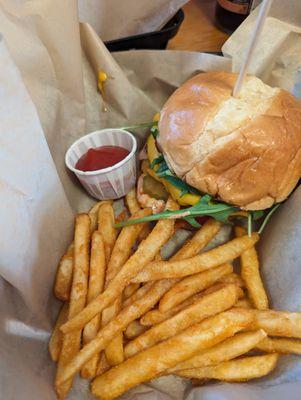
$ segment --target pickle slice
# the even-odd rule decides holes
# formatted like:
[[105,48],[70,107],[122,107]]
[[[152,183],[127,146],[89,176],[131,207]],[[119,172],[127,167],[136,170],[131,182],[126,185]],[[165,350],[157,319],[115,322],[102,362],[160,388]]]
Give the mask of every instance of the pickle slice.
[[164,187],[163,184],[151,177],[151,176],[147,174],[143,179],[143,192],[147,194],[151,197],[156,199],[157,200],[162,200],[166,201],[168,198],[168,193]]

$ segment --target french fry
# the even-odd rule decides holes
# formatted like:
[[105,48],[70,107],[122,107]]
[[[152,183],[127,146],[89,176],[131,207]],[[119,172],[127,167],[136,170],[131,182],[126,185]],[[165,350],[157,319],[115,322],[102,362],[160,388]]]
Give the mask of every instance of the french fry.
[[[169,259],[172,261],[182,260],[198,254],[200,250],[206,246],[210,242],[217,232],[219,230],[220,226],[218,222],[213,222],[213,220],[208,220],[195,234],[190,240],[186,242],[182,248],[175,254]],[[171,316],[175,315],[178,311],[182,309],[193,301],[193,298],[187,299],[187,303],[183,302],[178,310],[176,306],[170,313],[163,313],[163,319],[161,313],[157,310],[153,310],[155,314],[159,317],[158,321],[161,322],[170,317]],[[177,284],[178,279],[169,279],[169,290],[176,282]],[[168,290],[168,286],[166,283],[165,288],[165,292],[162,292],[162,296]],[[161,255],[158,252],[156,258]],[[147,314],[145,318],[147,321]],[[150,326],[154,324],[151,322]],[[140,290],[147,284],[145,284]],[[151,310],[150,313],[154,313]],[[145,326],[148,326],[147,322]]]
[[[105,351],[106,358],[109,365],[112,366],[116,365],[120,363],[124,360],[123,341],[123,333],[119,331],[106,346]],[[121,307],[121,297],[114,300],[113,304],[107,308],[103,310],[102,315],[102,326],[104,326],[115,317],[118,313]]]
[[[89,263],[90,222],[90,217],[86,214],[81,214],[76,217],[74,241],[74,267],[72,284],[70,298],[68,318],[72,318],[80,312],[85,307],[88,285]],[[64,374],[66,366],[80,350],[81,336],[82,331],[79,329],[63,335],[63,342],[59,358],[55,386],[58,399],[64,399],[72,385],[72,378],[63,383],[59,383],[60,376]]]
[[[106,287],[112,279],[114,279],[121,268],[130,256],[131,250],[143,228],[147,224],[136,224],[138,225],[127,226],[122,229],[115,243],[107,269],[106,278]],[[124,358],[123,353],[123,335],[120,331],[106,347],[105,352],[108,363],[113,366],[122,362]],[[103,310],[102,317],[102,326],[106,325],[109,321],[117,315],[121,307],[121,293],[118,298],[116,298],[113,304]],[[140,218],[151,214],[151,209],[144,209],[136,212],[131,218]]]
[[[130,256],[131,250],[136,241],[146,224],[138,224],[123,228],[115,243],[111,256],[107,271],[107,284],[114,278],[120,269]],[[123,337],[122,333],[118,333],[115,337],[107,346],[105,350],[107,360],[110,365],[116,365],[123,361]],[[106,325],[119,311],[121,306],[121,297],[119,296],[111,306],[103,310],[102,317],[102,326]],[[143,210],[138,210],[131,218],[140,218],[151,214],[151,209],[145,209]]]
[[184,260],[174,261],[169,261],[153,262],[148,265],[136,276],[132,278],[132,282],[143,282],[171,278],[178,278],[198,273],[230,261],[236,258],[246,250],[254,245],[258,241],[259,237],[258,233],[253,233],[251,237],[247,236],[236,238],[228,242],[209,251],[193,257]]
[[250,357],[246,357],[234,360],[224,362],[218,365],[192,369],[178,371],[177,375],[188,378],[205,379],[215,379],[223,381],[236,382],[252,380],[266,375],[272,371],[276,366],[278,359],[278,354],[269,354],[267,355],[256,356]]
[[151,229],[151,225],[152,224],[149,223],[145,224],[139,235],[138,240],[139,243],[147,238],[147,237],[150,233],[152,228]]
[[224,264],[215,268],[184,278],[173,286],[161,299],[159,305],[159,309],[162,313],[174,307],[193,295],[207,288],[217,281],[223,276],[228,274],[232,272],[233,268],[231,264]]
[[127,194],[125,197],[125,201],[128,209],[131,215],[135,214],[135,213],[141,209],[137,200],[136,193],[136,189],[134,186]]
[[[191,240],[188,241],[184,246],[184,250],[181,249],[170,258],[175,261],[175,260],[184,259],[195,255],[204,247],[209,243],[216,233],[218,225],[208,221],[208,222],[204,224]],[[168,312],[162,313],[158,310],[149,311],[140,321],[144,326],[151,326],[157,323],[161,322],[174,315],[181,310],[192,303],[198,296],[190,298]],[[124,306],[127,306],[142,296],[144,296],[153,284],[152,282],[148,282],[139,288],[132,297],[128,299],[124,302]],[[156,283],[159,289],[161,285],[161,293],[162,297],[177,281],[176,279],[170,279],[165,281],[163,285],[159,282]],[[147,321],[149,315],[151,321]],[[159,253],[155,256],[158,257]]]
[[176,259],[181,260],[189,258],[194,256],[200,252],[216,235],[219,231],[221,227],[221,223],[219,221],[210,218],[204,224],[191,238],[186,241],[186,242],[176,254],[177,255]]
[[49,351],[49,353],[53,361],[57,362],[59,358],[60,351],[61,351],[63,336],[59,328],[66,321],[68,317],[68,303],[64,303],[60,311],[53,330],[52,334],[50,338],[48,347]]
[[133,339],[145,332],[147,328],[139,323],[140,322],[136,320],[131,322],[126,329],[125,333],[124,333],[126,338],[129,339]]
[[238,298],[238,289],[236,285],[230,284],[215,292],[202,297],[190,306],[180,312],[173,317],[151,328],[126,345],[124,351],[126,358],[132,357],[139,352],[160,342],[167,339],[172,336],[177,334],[192,325],[198,323],[204,319],[226,310],[234,305]]
[[[217,220],[209,219],[191,238],[187,240],[181,248],[171,257],[169,261],[175,261],[184,260],[197,255],[214,237],[220,229],[220,224]],[[162,261],[162,258],[160,254],[157,254],[155,260],[156,261]],[[169,280],[174,284],[180,279]]]
[[[95,204],[88,214],[81,214],[76,218],[75,241],[61,261],[54,290],[58,297],[70,302],[70,309],[66,313],[67,303],[61,311],[49,344],[50,355],[58,364],[55,388],[59,399],[63,399],[70,389],[74,375],[80,371],[83,377],[97,377],[92,384],[92,392],[101,399],[107,400],[115,398],[136,385],[162,375],[173,374],[194,379],[218,379],[228,381],[245,381],[266,375],[275,367],[279,354],[301,354],[301,317],[301,313],[268,310],[268,301],[260,278],[258,258],[254,246],[259,236],[255,232],[249,238],[242,229],[236,228],[236,239],[204,253],[198,254],[220,229],[221,224],[210,218],[196,234],[187,241],[177,253],[167,261],[162,261],[160,249],[171,237],[175,229],[175,220],[160,220],[151,231],[148,223],[127,227],[119,231],[114,228],[114,215],[111,200]],[[107,273],[105,290],[92,291],[90,283],[87,291],[89,252],[87,243],[98,225],[98,230],[92,238],[99,236],[105,245],[102,249],[103,265],[110,263]],[[134,190],[127,197],[128,209],[139,218],[152,213],[147,209],[140,209]],[[233,272],[233,267],[227,263],[238,257],[241,259],[241,277]],[[253,349],[269,354],[236,359]],[[93,277],[93,242],[91,252],[90,281]],[[166,208],[177,209],[177,205],[169,198]],[[123,335],[132,341],[127,343],[123,350]],[[135,253],[133,249],[136,242],[140,243]],[[83,332],[83,347],[80,351],[81,336]],[[68,315],[64,324],[64,313]],[[250,298],[246,298],[246,290]]]
[[[91,209],[89,213],[91,220],[91,225],[95,230],[99,226],[100,230],[105,237],[108,233],[109,235],[108,239],[104,248],[106,255],[107,263],[109,257],[112,245],[114,245],[115,238],[117,234],[113,227],[113,223],[115,222],[113,210],[111,206],[111,202],[100,202]],[[100,354],[96,354],[87,364],[83,369],[81,373],[83,377],[90,378],[96,375],[97,371],[97,367],[100,361],[99,360]],[[91,323],[96,320],[99,329],[100,322],[98,322],[99,317],[97,314],[92,320],[88,322],[87,327]],[[99,208],[101,204],[105,204],[101,211],[102,215],[100,217]]]
[[184,309],[192,304],[201,297],[203,296],[203,293],[199,293],[187,299],[181,303],[174,307],[164,312],[162,312],[158,309],[154,309],[149,311],[144,315],[141,317],[140,322],[143,326],[149,327],[160,323],[172,317]]
[[[133,307],[125,309],[120,313],[120,319],[116,321],[115,320],[108,324],[108,326],[104,328],[105,332],[111,332],[108,336],[109,338],[113,336],[118,329],[123,330],[132,321],[138,318],[155,305],[155,304],[159,299],[172,285],[172,280],[162,280],[164,281],[157,282],[143,299],[136,301],[134,309],[135,313],[133,313]],[[105,340],[103,345],[103,330],[101,330],[96,340],[92,341],[90,345],[84,347],[79,355],[70,364],[67,373],[64,375],[72,377],[74,373],[80,369],[80,365],[90,358],[94,351],[100,351],[106,345],[107,341]],[[176,254],[175,256],[172,258],[176,258]]]
[[[140,319],[140,323],[144,326],[150,327],[157,324],[162,322],[178,313],[188,306],[189,306],[203,296],[214,292],[224,287],[226,283],[219,283],[214,284],[216,285],[211,286],[202,292],[194,295],[188,298],[181,303],[170,309],[162,313],[159,309],[154,309],[149,311]],[[232,283],[237,286],[238,290],[238,297],[241,298],[244,294],[240,287],[236,283]]]
[[[74,243],[71,243],[66,253],[62,258],[59,264],[57,271],[54,287],[54,291],[55,295],[59,300],[64,301],[69,301],[71,287],[72,281],[73,267],[73,263]],[[95,231],[97,227],[97,217],[99,205],[103,202],[98,202],[90,209],[89,214],[91,222],[91,234]]]
[[[105,279],[105,273],[106,265],[104,245],[101,233],[97,231],[95,231],[92,236],[90,268],[89,275],[89,281],[87,299],[88,304],[98,295],[103,291]],[[101,316],[98,313],[92,320],[88,322],[83,331],[83,344],[90,342],[96,335],[100,327]],[[99,361],[99,354],[97,354],[85,364],[81,371],[81,376],[84,378],[91,378],[96,376],[96,372]]]
[[137,284],[130,284],[124,289],[123,294],[123,300],[125,300],[129,298],[140,288],[140,284],[139,283]]
[[[174,261],[183,260],[195,256],[213,239],[216,234],[220,229],[220,224],[217,220],[209,219],[191,238],[187,240],[184,244],[170,259],[170,261]],[[155,261],[162,261],[162,256],[158,253],[155,258]],[[179,279],[170,280],[174,285]]]
[[291,312],[268,310],[251,310],[254,314],[255,318],[254,325],[254,329],[264,329],[266,333],[270,336],[276,336],[289,337],[301,339],[301,313],[295,312]]
[[117,236],[117,231],[114,227],[115,221],[114,212],[111,201],[105,201],[99,206],[98,213],[98,229],[101,233],[103,237],[105,251],[106,259],[108,265],[111,255]]
[[167,372],[173,373],[176,371],[204,367],[212,365],[216,365],[240,356],[251,350],[261,343],[266,336],[265,330],[258,330],[249,332],[239,333],[228,339],[212,347],[177,365]]
[[[261,279],[259,268],[259,262],[258,258],[257,253],[254,246],[248,249],[242,253],[240,257],[241,263],[241,276],[245,282],[248,294],[253,304],[257,309],[264,310],[269,308],[268,299],[267,295],[265,291],[264,286]],[[237,226],[235,229],[235,233],[238,238],[246,234],[246,230],[244,228]]]
[[250,308],[254,308],[253,307],[250,301],[246,298],[241,298],[243,299],[239,299],[234,306],[234,307],[250,309]]
[[301,342],[300,340],[280,338],[271,338],[267,337],[258,343],[256,346],[257,349],[268,353],[288,354],[292,354],[301,355]]
[[[136,193],[136,189],[134,186],[126,196],[125,200],[127,207],[129,210],[131,215],[132,215],[139,211],[141,208],[137,200]],[[140,242],[146,238],[149,234],[151,230],[151,226],[149,223],[145,223],[140,233],[138,238],[139,242]]]
[[203,322],[190,327],[181,333],[141,352],[98,377],[92,383],[91,388],[93,394],[103,400],[114,399],[131,388],[141,383],[151,379],[184,360],[190,358],[198,352],[206,349],[233,335],[250,324],[252,320],[251,314],[244,311],[243,313],[230,310],[213,317],[209,318],[207,323],[208,329],[203,328]]
[[[228,284],[220,282],[218,283],[216,283],[208,288],[199,294],[202,295],[200,296],[212,293]],[[244,293],[240,286],[239,286],[234,283],[231,283],[236,286],[238,291],[238,298],[242,298],[244,297]]]
[[128,218],[128,214],[126,209],[123,209],[115,218],[115,222],[116,224],[124,221]]
[[[73,330],[82,328],[87,322],[113,302],[122,292],[125,287],[130,283],[131,279],[149,263],[153,259],[160,249],[169,239],[173,235],[174,227],[174,220],[160,220],[155,226],[149,236],[142,242],[140,244],[137,250],[129,259],[115,277],[108,285],[104,292],[88,305],[84,310],[61,326],[61,330],[65,333],[70,332]],[[178,205],[169,199],[166,206],[170,209],[177,209]]]
[[[120,269],[130,257],[132,249],[140,233],[145,225],[145,223],[141,223],[143,224],[139,224],[123,227],[115,243],[112,251],[110,255],[110,261],[109,259],[106,275],[106,285],[116,276]],[[129,219],[141,218],[147,216],[151,214],[151,209],[142,209],[135,214]],[[105,231],[104,233],[101,226],[100,230],[103,236],[105,235]]]
[[[194,256],[200,252],[212,239],[216,234],[220,228],[219,222],[210,219],[199,229],[191,239],[186,242],[182,248],[178,250],[178,252],[171,257],[171,261],[183,260],[190,257]],[[177,283],[179,279],[170,279],[169,284],[170,288]],[[156,261],[160,261],[161,256],[158,252],[155,259]],[[160,322],[168,318],[168,316],[160,320]],[[170,314],[170,316],[174,315],[177,311]],[[183,306],[185,307],[184,301]],[[158,310],[154,310],[155,312]]]
[[72,243],[68,248],[67,252],[65,254],[61,259],[57,269],[54,287],[54,293],[57,298],[62,301],[69,301],[71,286],[72,282],[73,268],[74,244]]
[[243,288],[245,287],[245,284],[241,277],[236,273],[233,272],[220,278],[219,282],[224,283],[234,283]]
[[104,352],[101,352],[100,355],[100,359],[97,368],[96,375],[100,375],[107,371],[111,367],[108,362],[107,360]]
[[154,260],[157,261],[162,261],[163,260],[161,254],[161,252],[158,252],[155,257]]
[[137,319],[156,304],[164,292],[170,287],[168,280],[164,280],[152,285],[152,288],[148,291],[147,296],[143,297],[127,307],[121,310],[119,314],[98,332],[97,336],[90,342],[82,348],[80,352],[72,359],[61,375],[57,383],[61,384],[74,376],[91,357],[105,348],[105,347],[112,339],[116,334],[126,329],[131,322]]
[[122,305],[123,308],[133,303],[137,300],[143,297],[153,285],[153,282],[149,282],[139,287],[139,289],[137,291],[132,294],[132,296],[131,296],[124,301]]
[[140,321],[140,324],[146,327],[150,327],[154,325],[158,324],[174,316],[177,312],[181,311],[182,308],[176,307],[167,311],[163,313],[158,309],[151,310],[141,317]]
[[100,201],[98,202],[92,206],[88,213],[90,217],[91,223],[90,229],[92,234],[96,229],[97,231],[98,223],[98,211],[100,206],[103,202],[104,201]]

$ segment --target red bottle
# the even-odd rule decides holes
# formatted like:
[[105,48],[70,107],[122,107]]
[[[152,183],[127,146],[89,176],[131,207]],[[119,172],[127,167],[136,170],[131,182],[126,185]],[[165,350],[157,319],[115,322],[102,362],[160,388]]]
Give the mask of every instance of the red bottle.
[[217,27],[227,33],[232,33],[247,17],[250,13],[262,0],[217,0],[216,8],[215,13],[215,18]]

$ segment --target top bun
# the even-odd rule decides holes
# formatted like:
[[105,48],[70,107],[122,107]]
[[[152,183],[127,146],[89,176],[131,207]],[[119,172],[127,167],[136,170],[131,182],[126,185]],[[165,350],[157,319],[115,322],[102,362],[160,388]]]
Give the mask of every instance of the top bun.
[[159,123],[158,143],[165,156],[167,163],[173,171],[190,185],[223,201],[247,210],[255,210],[269,208],[276,202],[282,202],[295,187],[301,175],[301,102],[283,89],[270,87],[254,76],[247,76],[237,98],[232,97],[232,91],[238,74],[222,72],[209,72],[199,74],[190,79],[175,91],[163,107]]

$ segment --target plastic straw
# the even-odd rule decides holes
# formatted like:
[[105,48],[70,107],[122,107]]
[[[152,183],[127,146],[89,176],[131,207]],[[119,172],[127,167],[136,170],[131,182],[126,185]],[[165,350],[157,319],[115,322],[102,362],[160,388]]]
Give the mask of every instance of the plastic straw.
[[264,0],[261,6],[260,5],[260,10],[255,24],[255,28],[251,37],[250,41],[249,46],[246,53],[245,59],[242,65],[237,79],[234,88],[233,93],[233,97],[237,97],[238,94],[241,89],[242,85],[248,69],[253,54],[256,46],[259,40],[260,35],[264,25],[265,20],[271,6],[272,0]]

